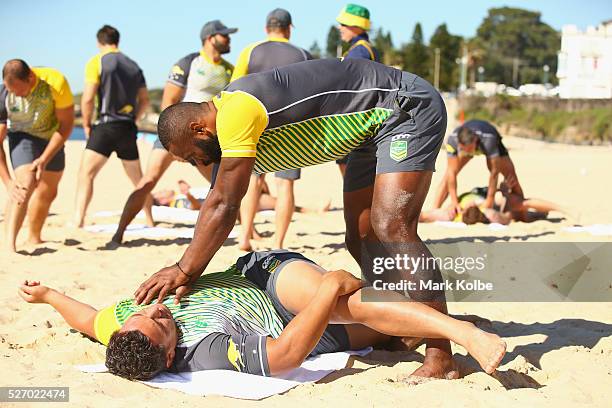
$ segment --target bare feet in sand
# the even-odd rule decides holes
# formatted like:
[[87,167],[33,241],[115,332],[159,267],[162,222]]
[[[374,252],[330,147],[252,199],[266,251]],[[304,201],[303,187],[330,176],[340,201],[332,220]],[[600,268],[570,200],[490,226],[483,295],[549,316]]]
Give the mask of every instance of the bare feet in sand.
[[435,349],[428,349],[425,358],[421,367],[414,371],[411,375],[403,377],[401,381],[411,384],[422,383],[424,378],[426,379],[458,379],[460,375],[458,368],[452,356],[441,350]]
[[[490,374],[494,373],[504,357],[506,350],[506,343],[498,336],[494,334],[486,332],[470,324],[472,327],[466,341],[463,345],[471,356],[475,359],[486,373]],[[456,364],[450,355],[441,350],[435,349],[429,349],[422,366],[409,375],[400,376],[397,380],[412,385],[418,384],[431,379],[456,379],[460,377],[460,373]]]
[[507,345],[500,337],[494,334],[486,332],[477,328],[474,328],[474,334],[469,338],[468,343],[464,345],[468,352],[475,358],[482,368],[487,374],[492,374],[498,367],[505,354]]

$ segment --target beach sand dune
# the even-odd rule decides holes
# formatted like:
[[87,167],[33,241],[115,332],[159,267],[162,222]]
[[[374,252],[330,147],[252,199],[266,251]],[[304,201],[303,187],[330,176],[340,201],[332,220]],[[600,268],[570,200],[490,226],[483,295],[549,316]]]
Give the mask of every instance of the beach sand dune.
[[[318,384],[301,386],[286,393],[263,400],[262,406],[409,406],[418,407],[445,406],[608,406],[612,384],[612,304],[598,303],[451,303],[449,308],[452,314],[477,314],[491,320],[492,329],[508,342],[508,353],[494,377],[486,375],[460,346],[453,349],[465,377],[455,381],[434,381],[408,386],[397,378],[417,368],[422,360],[423,347],[412,353],[394,353],[378,350],[367,356],[353,359],[349,367],[329,376]],[[175,262],[186,247],[188,240],[179,238],[127,238],[126,245],[112,251],[103,249],[110,236],[66,228],[73,211],[76,175],[84,142],[69,142],[67,148],[67,168],[42,236],[49,242],[37,247],[19,245],[20,255],[0,255],[0,386],[70,386],[70,405],[79,407],[134,406],[195,406],[203,403],[202,399],[171,391],[155,389],[106,374],[83,374],[72,366],[103,361],[105,348],[70,329],[50,307],[24,303],[16,294],[17,285],[25,279],[37,279],[70,295],[101,307],[118,298],[130,296],[143,280],[162,267]],[[561,203],[579,212],[581,224],[612,224],[610,177],[612,148],[556,145],[529,140],[504,138],[526,194]],[[296,200],[299,205],[317,206],[331,197],[333,210],[323,215],[295,214],[286,242],[289,249],[299,251],[328,268],[343,268],[357,273],[357,266],[345,249],[340,175],[335,165],[329,164],[306,169],[296,187]],[[456,229],[434,224],[420,226],[420,237],[431,242],[558,241],[611,241],[612,237],[564,231],[572,222],[552,213],[553,221],[541,221],[530,224],[517,223],[496,231],[484,225]],[[118,216],[93,218],[95,211],[119,211],[132,188],[117,159],[113,158],[96,179],[94,197],[87,222],[103,224],[117,222]],[[195,186],[203,185],[201,178],[188,164],[174,164],[161,181],[158,188],[176,188],[176,180],[183,178]],[[478,158],[469,164],[459,179],[459,191],[487,184],[484,158]],[[208,271],[223,270],[242,254],[229,239],[209,266]],[[213,406],[245,406],[253,403],[219,397],[207,397],[205,402]],[[256,228],[265,234],[273,231],[273,218],[259,216]],[[438,183],[446,166],[442,153],[438,159],[432,190]],[[146,161],[151,145],[141,144],[141,155]],[[4,205],[6,195],[3,188],[0,192],[0,205]],[[425,207],[429,206],[432,196],[430,191]],[[160,226],[173,227],[170,222]]]

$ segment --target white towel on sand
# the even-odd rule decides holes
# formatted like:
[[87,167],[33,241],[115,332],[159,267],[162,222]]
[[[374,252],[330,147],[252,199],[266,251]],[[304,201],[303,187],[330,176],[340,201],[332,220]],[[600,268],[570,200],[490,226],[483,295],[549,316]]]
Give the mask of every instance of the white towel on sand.
[[594,225],[580,226],[564,227],[563,230],[568,232],[577,233],[586,232],[594,236],[599,236],[612,235],[612,224],[592,224]]
[[[192,395],[204,396],[211,395],[219,395],[242,399],[257,400],[285,392],[301,384],[318,381],[334,371],[345,368],[351,355],[365,356],[371,352],[372,347],[357,351],[341,352],[324,354],[307,359],[300,367],[277,377],[266,377],[227,370],[211,370],[194,372],[178,373],[163,372],[150,381],[143,381],[147,385],[158,388],[173,389]],[[92,365],[77,365],[76,368],[83,372],[92,373],[106,372],[107,370],[104,364],[96,364]]]
[[[193,238],[194,228],[178,228],[156,227],[150,227],[140,224],[131,224],[126,228],[125,236],[144,238]],[[107,234],[114,234],[117,228],[117,224],[95,224],[84,227],[84,229],[89,232]],[[228,238],[235,238],[239,235],[234,228],[229,234]]]

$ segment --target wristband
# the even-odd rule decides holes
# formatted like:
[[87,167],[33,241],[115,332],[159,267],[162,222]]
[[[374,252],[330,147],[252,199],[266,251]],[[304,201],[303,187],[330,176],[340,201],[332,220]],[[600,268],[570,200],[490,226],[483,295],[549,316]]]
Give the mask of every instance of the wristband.
[[191,275],[190,275],[185,272],[184,272],[179,263],[180,262],[176,262],[175,265],[179,270],[182,273],[188,277],[188,279],[191,279]]

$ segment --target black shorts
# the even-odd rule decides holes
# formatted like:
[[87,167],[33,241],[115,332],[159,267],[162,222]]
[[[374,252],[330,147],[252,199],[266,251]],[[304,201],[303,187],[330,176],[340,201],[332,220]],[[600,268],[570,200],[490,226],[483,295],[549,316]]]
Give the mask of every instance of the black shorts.
[[114,122],[100,123],[93,127],[89,138],[87,142],[86,148],[108,157],[115,151],[119,159],[124,160],[137,160],[139,157],[137,146],[137,128],[133,121],[116,121]]
[[[276,289],[276,284],[280,275],[286,265],[292,262],[297,261],[313,262],[300,254],[284,250],[275,250],[263,252],[252,252],[238,259],[236,266],[245,276],[248,279],[257,285],[260,289],[264,290],[270,299],[275,309],[283,322],[285,327],[296,316],[285,308],[280,301]],[[341,324],[329,324],[323,334],[320,340],[310,354],[312,356],[328,353],[350,350],[350,344],[346,328]]]
[[373,184],[377,174],[388,173],[423,171],[435,171],[435,162],[444,138],[447,121],[445,105],[440,95],[431,84],[414,74],[403,72],[394,110],[390,117],[385,121],[377,134],[349,154],[344,183],[344,191],[349,192],[364,188]]
[[[24,132],[8,132],[10,158],[13,169],[29,164],[41,156],[48,144],[48,140],[43,139],[36,137]],[[45,168],[46,171],[63,171],[65,166],[65,158],[64,147],[62,147],[48,163]]]

